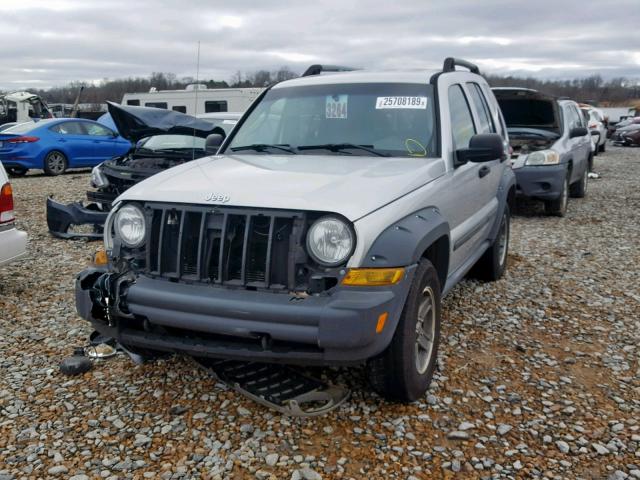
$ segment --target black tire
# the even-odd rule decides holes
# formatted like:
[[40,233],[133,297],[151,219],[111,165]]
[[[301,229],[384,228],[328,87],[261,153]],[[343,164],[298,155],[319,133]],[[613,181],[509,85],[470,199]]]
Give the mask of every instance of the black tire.
[[601,145],[599,146],[597,150],[600,152],[604,153],[606,150],[606,141]]
[[545,206],[545,214],[552,216],[564,217],[567,211],[569,195],[569,177],[570,173],[568,173],[563,185],[563,189],[558,198],[553,200],[546,200],[544,204]]
[[45,156],[43,168],[46,174],[50,176],[55,176],[63,174],[66,170],[68,166],[68,162],[66,157],[61,151],[53,150]]
[[[369,361],[368,368],[371,384],[376,391],[388,400],[404,402],[410,402],[423,397],[429,386],[435,369],[440,335],[441,309],[441,287],[436,269],[428,259],[421,259],[416,270],[415,276],[394,335],[390,344],[384,352]],[[418,344],[419,314],[423,319],[421,341]]]
[[28,171],[28,169],[21,167],[8,167],[6,170],[9,175],[13,177],[22,177],[26,175]]
[[579,181],[571,185],[570,189],[570,193],[572,197],[577,198],[583,198],[586,196],[588,185],[588,173],[586,168]]
[[479,279],[487,281],[496,281],[502,277],[507,266],[508,250],[510,235],[510,212],[509,205],[506,204],[503,212],[499,229],[496,238],[492,244],[486,251],[473,268],[472,275]]
[[594,160],[594,159],[593,155],[591,155],[588,160],[588,172],[593,172]]

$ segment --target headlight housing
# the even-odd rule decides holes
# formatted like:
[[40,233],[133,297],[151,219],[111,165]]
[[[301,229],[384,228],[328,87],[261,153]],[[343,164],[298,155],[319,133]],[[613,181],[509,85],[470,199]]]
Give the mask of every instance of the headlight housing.
[[102,171],[101,165],[97,165],[92,169],[91,176],[91,185],[96,188],[100,188],[108,186],[109,182],[107,178]]
[[555,165],[560,163],[560,157],[557,151],[551,150],[542,150],[528,154],[526,159],[525,164],[530,166]]
[[133,205],[126,205],[119,209],[115,215],[114,224],[115,233],[125,246],[132,248],[140,247],[144,243],[146,234],[146,226],[144,214],[139,208]]
[[346,261],[353,252],[355,244],[355,235],[349,225],[341,219],[331,216],[327,216],[319,219],[309,228],[306,241],[308,252],[317,263],[324,266],[333,267],[337,266]]

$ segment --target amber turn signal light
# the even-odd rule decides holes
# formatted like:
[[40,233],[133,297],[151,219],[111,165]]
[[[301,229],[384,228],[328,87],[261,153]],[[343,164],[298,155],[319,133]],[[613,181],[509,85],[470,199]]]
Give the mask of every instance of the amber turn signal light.
[[99,250],[95,253],[94,260],[94,264],[98,266],[107,265],[108,263],[108,258],[105,250]]
[[404,276],[404,268],[355,268],[349,270],[343,279],[341,284],[348,286],[377,286],[392,285],[401,281]]

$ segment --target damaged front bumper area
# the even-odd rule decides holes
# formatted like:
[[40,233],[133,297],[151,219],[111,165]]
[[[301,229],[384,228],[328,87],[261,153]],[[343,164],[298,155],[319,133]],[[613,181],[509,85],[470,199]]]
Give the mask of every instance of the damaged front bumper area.
[[[390,287],[338,287],[329,295],[300,295],[180,283],[131,274],[117,274],[101,268],[91,268],[80,273],[76,281],[76,304],[78,313],[102,334],[114,338],[127,349],[140,349],[148,351],[179,352],[194,356],[308,365],[343,365],[358,364],[380,353],[389,345],[402,311],[416,266],[406,268],[405,279]],[[387,320],[381,332],[377,332],[379,317],[387,312]]]
[[[90,204],[86,206],[79,202],[75,202],[65,205],[55,201],[52,197],[48,197],[46,204],[47,225],[51,234],[59,238],[68,239],[76,238],[101,239],[103,235],[103,227],[109,212],[99,210],[97,204]],[[77,226],[90,226],[93,231],[74,231]]]

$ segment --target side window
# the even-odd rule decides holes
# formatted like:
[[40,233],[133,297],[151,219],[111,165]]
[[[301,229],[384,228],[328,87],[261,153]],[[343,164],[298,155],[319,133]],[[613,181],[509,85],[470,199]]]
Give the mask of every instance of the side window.
[[168,107],[167,103],[165,102],[146,102],[145,105],[147,107],[159,108],[163,109],[167,109]]
[[173,106],[172,109],[174,111],[176,111],[187,114],[186,113],[186,106]]
[[471,100],[473,103],[478,116],[479,123],[478,128],[479,133],[494,133],[496,132],[487,102],[478,84],[470,81],[467,85]]
[[127,105],[134,106],[140,106],[140,100],[134,99],[129,99],[131,100],[127,100]]
[[97,124],[85,123],[84,125],[87,131],[87,135],[100,136],[112,136],[113,132],[105,127]]
[[81,122],[73,121],[66,122],[60,123],[50,128],[51,131],[64,135],[86,135],[86,131],[83,127]]
[[470,139],[476,132],[471,112],[466,98],[460,85],[452,85],[448,91],[449,104],[451,120],[451,127],[454,146],[454,149],[464,148],[468,147]]
[[205,101],[205,113],[227,112],[228,108],[227,101],[214,100],[216,101]]

